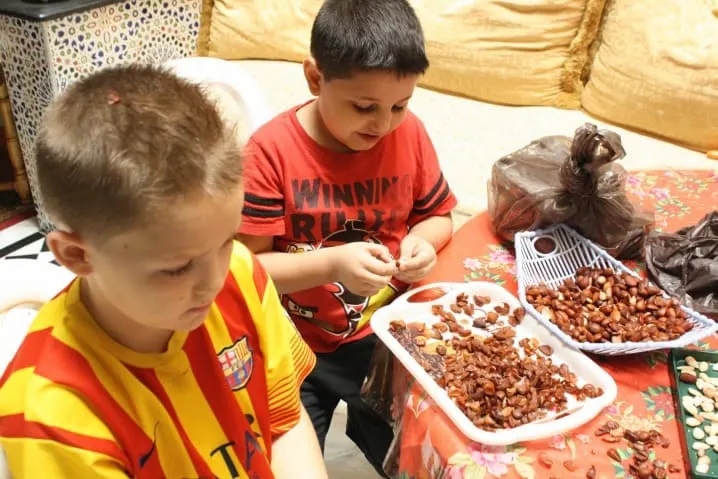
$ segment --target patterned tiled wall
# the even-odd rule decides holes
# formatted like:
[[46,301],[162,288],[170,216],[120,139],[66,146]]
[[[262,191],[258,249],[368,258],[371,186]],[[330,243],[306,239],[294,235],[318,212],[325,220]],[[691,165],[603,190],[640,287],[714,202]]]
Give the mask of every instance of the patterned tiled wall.
[[33,141],[44,110],[54,97],[74,81],[107,66],[130,62],[157,64],[173,58],[192,56],[195,51],[200,19],[201,0],[124,0],[111,5],[41,23],[0,16],[0,57],[5,72],[20,141],[42,227],[46,230],[52,227],[42,210],[42,199],[38,193],[35,178]]

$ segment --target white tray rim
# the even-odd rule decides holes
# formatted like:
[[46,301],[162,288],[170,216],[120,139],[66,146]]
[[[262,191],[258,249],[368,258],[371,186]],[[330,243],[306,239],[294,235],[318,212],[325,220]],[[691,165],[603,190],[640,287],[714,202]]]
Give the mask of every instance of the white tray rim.
[[[435,382],[389,332],[389,324],[393,317],[400,316],[407,311],[419,307],[428,309],[433,301],[423,303],[411,304],[406,301],[408,297],[420,291],[437,287],[448,289],[451,296],[462,292],[472,293],[478,290],[502,301],[506,300],[514,308],[520,306],[518,300],[501,286],[487,282],[458,283],[454,282],[441,282],[428,284],[408,291],[398,298],[389,306],[379,309],[374,315],[371,321],[372,328],[378,337],[418,382],[429,396],[465,436],[478,443],[491,446],[501,446],[551,437],[582,426],[597,416],[617,398],[617,386],[612,377],[592,360],[576,349],[566,345],[556,337],[553,341],[554,352],[558,348],[563,348],[561,354],[571,366],[572,370],[581,378],[577,371],[577,366],[588,368],[597,379],[593,384],[602,388],[604,392],[602,396],[584,401],[580,409],[559,419],[521,426],[517,428],[490,432],[477,428],[449,397],[445,390]],[[542,327],[536,322],[537,327]]]

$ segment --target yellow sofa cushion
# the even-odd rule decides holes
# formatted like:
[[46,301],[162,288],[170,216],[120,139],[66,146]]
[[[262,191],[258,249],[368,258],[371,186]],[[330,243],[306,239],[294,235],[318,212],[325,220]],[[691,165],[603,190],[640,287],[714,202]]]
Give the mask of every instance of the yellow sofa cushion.
[[[431,66],[421,85],[447,92],[492,102],[519,105],[548,105],[578,108],[583,84],[581,76],[587,61],[589,47],[595,37],[606,0],[411,0],[424,27]],[[311,25],[322,0],[205,0],[204,13],[198,48],[199,54],[231,59],[274,59],[300,61],[308,55]]]
[[203,24],[204,32],[200,32],[198,54],[233,60],[246,59],[265,59],[303,61],[309,53],[311,25],[323,0],[205,0],[204,10],[211,13],[204,16],[203,21],[210,20],[208,28]]
[[582,87],[581,75],[587,62],[589,48],[595,37],[605,4],[605,0],[414,0],[415,7],[424,27],[431,67],[423,81],[425,86],[490,102],[517,105],[543,105],[575,108],[579,106]]
[[712,0],[615,0],[606,13],[602,37],[582,99],[584,108],[593,115],[616,123],[658,135],[700,150],[718,149],[718,9],[712,10]]

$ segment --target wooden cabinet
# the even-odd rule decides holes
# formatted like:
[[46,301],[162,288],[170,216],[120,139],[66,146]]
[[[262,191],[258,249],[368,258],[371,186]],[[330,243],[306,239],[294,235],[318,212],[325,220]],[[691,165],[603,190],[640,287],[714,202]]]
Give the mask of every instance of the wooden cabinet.
[[27,178],[24,164],[13,117],[7,88],[1,66],[0,67],[0,110],[8,154],[13,173],[13,177],[12,181],[0,182],[0,191],[14,190],[23,202],[29,202],[31,199],[30,190]]

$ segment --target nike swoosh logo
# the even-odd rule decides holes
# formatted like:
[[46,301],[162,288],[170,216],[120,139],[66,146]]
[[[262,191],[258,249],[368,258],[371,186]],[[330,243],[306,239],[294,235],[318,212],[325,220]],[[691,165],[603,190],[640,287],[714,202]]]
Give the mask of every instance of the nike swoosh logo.
[[139,465],[140,469],[144,468],[144,467],[156,449],[156,434],[159,423],[156,423],[154,428],[153,435],[153,439],[152,446],[149,451],[142,455],[139,459]]

